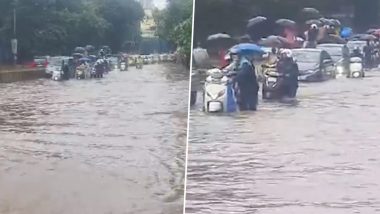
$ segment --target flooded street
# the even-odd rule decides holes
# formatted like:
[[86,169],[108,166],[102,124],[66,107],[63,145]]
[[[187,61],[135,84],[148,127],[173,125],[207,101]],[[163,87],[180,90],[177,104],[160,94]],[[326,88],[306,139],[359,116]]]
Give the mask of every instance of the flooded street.
[[177,214],[182,212],[185,159],[189,72],[177,65],[145,65],[142,71],[132,68],[125,72],[113,71],[100,80],[72,80],[65,82],[56,82],[46,79],[0,85],[0,214],[67,214],[71,213],[92,214],[146,213],[153,214]]
[[380,72],[367,72],[367,77],[362,80],[344,78],[321,83],[300,84],[297,104],[271,103],[260,101],[258,112],[229,115],[210,115],[202,112],[201,95],[198,96],[197,105],[191,111],[189,143],[186,213],[215,213],[302,214],[333,214],[380,213],[380,146],[379,141],[380,131],[379,127],[380,109]]

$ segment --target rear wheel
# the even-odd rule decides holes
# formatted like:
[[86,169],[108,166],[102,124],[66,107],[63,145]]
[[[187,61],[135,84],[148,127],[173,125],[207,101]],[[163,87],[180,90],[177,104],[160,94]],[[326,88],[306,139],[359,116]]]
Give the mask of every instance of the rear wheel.
[[272,95],[272,93],[263,89],[262,92],[262,98],[265,99],[271,99]]

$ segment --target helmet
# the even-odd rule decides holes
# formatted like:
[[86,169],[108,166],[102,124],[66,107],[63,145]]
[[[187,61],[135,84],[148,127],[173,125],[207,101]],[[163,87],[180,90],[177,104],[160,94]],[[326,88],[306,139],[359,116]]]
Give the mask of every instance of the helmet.
[[292,51],[289,49],[284,49],[280,51],[280,54],[286,57],[291,58],[292,56]]
[[318,28],[316,24],[312,24],[311,27],[313,29],[317,29]]

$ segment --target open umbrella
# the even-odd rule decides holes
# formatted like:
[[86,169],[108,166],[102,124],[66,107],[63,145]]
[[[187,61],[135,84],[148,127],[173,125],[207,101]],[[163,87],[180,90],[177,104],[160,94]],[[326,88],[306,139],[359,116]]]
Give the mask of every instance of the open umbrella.
[[73,53],[73,57],[75,57],[79,58],[83,57],[83,54],[81,53]]
[[330,20],[332,24],[332,25],[336,27],[340,27],[341,26],[341,22],[337,19],[332,19]]
[[346,27],[344,27],[341,31],[341,32],[340,34],[342,38],[347,38],[351,37],[353,33],[352,28]]
[[74,52],[79,53],[85,53],[86,51],[86,49],[82,47],[76,47],[74,50]]
[[292,20],[288,19],[278,19],[275,23],[281,26],[286,27],[294,27],[296,24],[296,22]]
[[351,35],[350,40],[375,40],[377,37],[373,35],[369,34],[357,34],[352,36]]
[[372,34],[376,32],[376,31],[380,29],[370,29],[365,32],[368,34]]
[[380,37],[380,29],[375,30],[372,34],[373,35],[379,37]]
[[209,65],[210,61],[210,59],[207,50],[199,47],[194,49],[193,48],[192,56],[193,54],[193,59],[196,66],[201,67],[207,67]]
[[78,60],[80,61],[91,61],[91,59],[86,57],[83,57]]
[[215,34],[208,36],[207,41],[208,47],[229,47],[232,45],[233,41],[232,37],[229,35],[225,33],[217,33],[219,34]]
[[320,18],[320,22],[321,21],[323,25],[334,25],[334,21],[333,23],[332,19],[322,18]]
[[302,11],[303,13],[316,14],[320,14],[319,10],[318,10],[314,8],[306,7],[307,8],[303,8]]
[[266,53],[265,52],[261,47],[255,44],[249,43],[242,43],[237,45],[236,45],[231,48],[230,51],[232,53],[234,53],[244,55],[262,54]]
[[239,41],[243,43],[249,43],[251,40],[250,36],[247,34],[245,35],[244,35],[238,38]]
[[262,16],[258,16],[256,17],[255,17],[249,20],[247,25],[247,29],[251,29],[252,28],[258,24],[262,23],[268,20],[267,19],[267,18]]
[[306,19],[306,20],[309,19],[317,19],[321,16],[319,11],[317,9],[313,8],[303,8],[301,12],[302,12],[303,17],[307,18]]
[[280,40],[276,39],[271,39],[265,38],[260,40],[259,39],[258,44],[265,47],[271,47],[282,48],[283,46],[282,42]]
[[315,25],[320,26],[322,25],[322,22],[319,20],[315,19],[312,19],[305,22],[307,25],[317,24]]

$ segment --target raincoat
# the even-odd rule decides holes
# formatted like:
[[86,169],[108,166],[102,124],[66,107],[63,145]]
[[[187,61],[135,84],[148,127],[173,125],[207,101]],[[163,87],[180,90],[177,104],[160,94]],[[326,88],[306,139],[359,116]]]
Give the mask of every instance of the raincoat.
[[257,106],[258,98],[258,93],[259,87],[254,67],[250,61],[244,57],[243,57],[240,62],[238,69],[238,72],[235,80],[238,85],[238,86],[240,93],[240,98],[239,103],[240,109],[241,111],[248,110],[256,110]]

